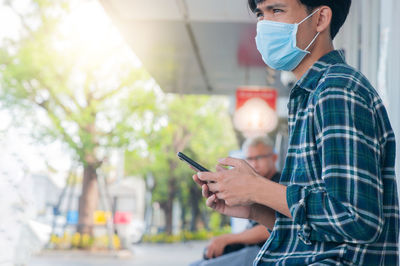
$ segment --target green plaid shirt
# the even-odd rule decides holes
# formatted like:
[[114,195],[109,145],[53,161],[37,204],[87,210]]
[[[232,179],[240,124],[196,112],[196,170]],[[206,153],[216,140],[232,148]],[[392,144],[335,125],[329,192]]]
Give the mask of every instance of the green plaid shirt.
[[346,64],[340,52],[333,51],[320,59],[292,89],[288,106],[289,112],[289,144],[287,156],[280,183],[287,186],[287,200],[293,220],[278,213],[276,223],[269,239],[265,244],[255,260],[253,265],[398,265],[399,209],[394,167],[395,163],[395,138],[384,106],[378,94],[363,75]]

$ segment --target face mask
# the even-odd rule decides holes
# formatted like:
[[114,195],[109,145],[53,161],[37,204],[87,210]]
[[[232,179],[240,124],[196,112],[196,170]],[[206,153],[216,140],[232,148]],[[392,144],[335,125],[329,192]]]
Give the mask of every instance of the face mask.
[[310,53],[308,49],[314,42],[320,33],[318,32],[309,45],[303,50],[297,47],[296,38],[299,25],[314,15],[319,9],[318,9],[308,16],[299,23],[290,24],[265,20],[258,22],[257,27],[256,45],[259,52],[260,52],[265,63],[270,67],[277,70],[291,71],[299,65],[306,55]]

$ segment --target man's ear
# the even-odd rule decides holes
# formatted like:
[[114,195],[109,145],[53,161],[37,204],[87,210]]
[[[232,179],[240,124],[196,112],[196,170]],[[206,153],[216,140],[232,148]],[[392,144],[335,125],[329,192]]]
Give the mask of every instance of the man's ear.
[[323,33],[323,32],[327,30],[330,32],[330,26],[332,18],[332,11],[330,7],[326,6],[322,6],[318,9],[320,9],[318,13],[319,13],[317,25],[317,32]]

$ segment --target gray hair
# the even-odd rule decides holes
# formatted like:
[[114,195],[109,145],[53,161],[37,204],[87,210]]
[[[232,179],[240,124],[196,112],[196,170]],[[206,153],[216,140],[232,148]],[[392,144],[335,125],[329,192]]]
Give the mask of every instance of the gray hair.
[[258,137],[250,138],[246,139],[242,146],[242,150],[243,154],[246,154],[249,148],[250,147],[254,147],[260,145],[258,144],[263,144],[263,145],[271,148],[274,149],[274,145],[271,139],[267,136],[260,136]]

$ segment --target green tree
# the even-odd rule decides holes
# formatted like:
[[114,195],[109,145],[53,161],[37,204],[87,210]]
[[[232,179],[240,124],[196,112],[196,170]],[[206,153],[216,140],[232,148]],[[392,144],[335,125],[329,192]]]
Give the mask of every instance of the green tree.
[[156,184],[153,194],[153,200],[159,202],[166,214],[166,232],[172,234],[172,218],[173,200],[179,199],[184,210],[190,208],[191,226],[192,231],[196,229],[196,221],[200,214],[199,204],[202,198],[200,190],[191,178],[194,173],[189,167],[177,158],[176,153],[182,151],[208,168],[213,171],[218,159],[227,156],[230,150],[237,148],[235,137],[227,110],[227,105],[222,98],[196,95],[190,96],[166,95],[162,106],[159,107],[165,116],[161,123],[161,127],[146,138],[146,156],[140,156],[137,150],[128,152],[126,156],[126,171],[134,175],[137,171],[150,172],[155,176]]
[[[69,1],[54,0],[50,1],[37,0],[31,2],[30,6],[21,12],[9,1],[9,7],[13,9],[20,19],[22,27],[18,40],[2,40],[0,50],[0,102],[3,108],[18,110],[17,122],[35,118],[34,136],[44,144],[57,139],[66,144],[74,158],[83,165],[83,186],[79,206],[79,222],[78,231],[82,233],[91,233],[93,219],[92,215],[98,204],[98,169],[102,166],[108,149],[116,147],[124,147],[136,141],[136,133],[150,128],[155,122],[156,97],[153,90],[154,84],[144,70],[135,63],[135,58],[111,25],[105,22],[96,26],[102,28],[99,36],[89,35],[97,30],[95,26],[89,29],[88,33],[79,33],[85,21],[75,21],[77,16],[72,16],[82,5],[78,2],[77,6],[68,4]],[[102,13],[101,7],[86,0],[85,5],[90,4],[87,14]]]

